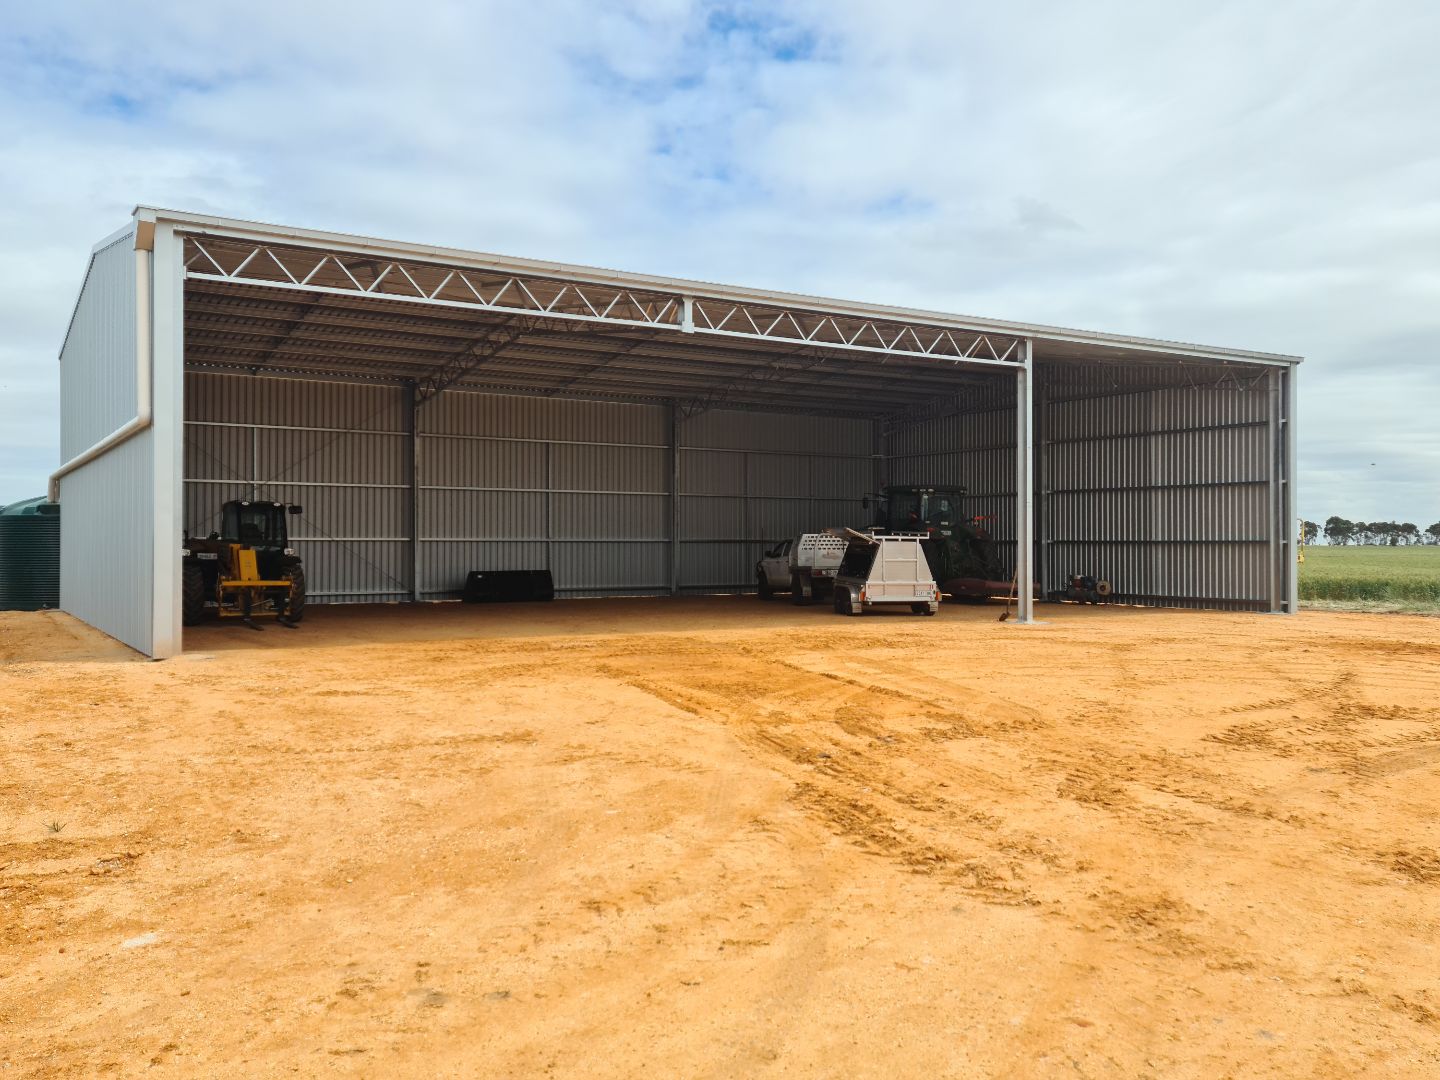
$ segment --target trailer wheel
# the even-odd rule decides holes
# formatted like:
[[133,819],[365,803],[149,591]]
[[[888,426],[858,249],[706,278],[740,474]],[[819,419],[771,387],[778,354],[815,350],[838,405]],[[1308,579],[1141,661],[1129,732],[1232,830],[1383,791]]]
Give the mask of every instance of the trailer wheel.
[[911,606],[912,613],[919,615],[934,615],[935,613],[927,603],[913,603]]
[[198,624],[203,617],[205,593],[203,572],[197,564],[187,564],[183,566],[182,583],[182,625],[191,626]]
[[769,582],[768,575],[763,571],[757,571],[757,592],[760,599],[770,601],[774,597],[774,592]]
[[849,588],[837,587],[834,596],[834,609],[836,613],[846,615],[857,615],[862,613],[862,609],[857,609],[853,601]]

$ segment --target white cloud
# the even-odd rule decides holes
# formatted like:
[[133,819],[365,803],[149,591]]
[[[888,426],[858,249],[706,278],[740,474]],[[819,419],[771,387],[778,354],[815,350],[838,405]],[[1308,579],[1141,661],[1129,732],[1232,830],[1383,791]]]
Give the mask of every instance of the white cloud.
[[11,256],[0,271],[1,502],[37,493],[56,454],[56,352],[90,245],[142,202],[304,225],[1004,317],[1302,353],[1303,511],[1310,516],[1440,518],[1435,415],[1440,411],[1440,161],[1432,136],[1440,73],[1428,53],[1440,27],[1440,9],[1421,0],[1388,5],[1383,20],[1362,5],[1306,2],[1208,4],[1182,19],[1171,4],[876,5],[860,0],[792,3],[454,4],[399,17],[393,4],[361,3],[214,5],[11,5],[0,58],[8,77],[0,88],[0,228]]

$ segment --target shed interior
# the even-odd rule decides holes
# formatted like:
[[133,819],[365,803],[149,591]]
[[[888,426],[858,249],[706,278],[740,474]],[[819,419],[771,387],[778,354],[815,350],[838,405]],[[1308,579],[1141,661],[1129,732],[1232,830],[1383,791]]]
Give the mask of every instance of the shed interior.
[[[1017,507],[1017,372],[1027,337],[995,326],[974,330],[727,297],[698,290],[681,311],[673,292],[544,272],[270,242],[198,231],[184,243],[184,481],[187,530],[203,536],[226,498],[274,499],[304,506],[294,531],[316,603],[456,598],[468,569],[551,569],[560,596],[736,591],[754,587],[753,565],[767,544],[807,530],[866,521],[861,499],[888,483],[962,485],[1013,565]],[[1107,577],[1127,602],[1266,610],[1280,604],[1286,543],[1284,475],[1285,367],[1185,347],[1112,338],[1102,342],[1031,335],[1037,580],[1048,591],[1074,571]]]

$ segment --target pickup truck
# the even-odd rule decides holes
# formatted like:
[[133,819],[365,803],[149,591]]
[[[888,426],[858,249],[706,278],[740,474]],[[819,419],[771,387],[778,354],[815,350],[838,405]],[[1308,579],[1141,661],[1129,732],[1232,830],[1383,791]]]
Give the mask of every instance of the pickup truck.
[[789,591],[793,604],[801,605],[813,603],[819,594],[828,594],[846,551],[847,540],[830,533],[806,533],[794,540],[785,540],[766,551],[756,566],[757,593],[763,599],[772,599],[777,593]]

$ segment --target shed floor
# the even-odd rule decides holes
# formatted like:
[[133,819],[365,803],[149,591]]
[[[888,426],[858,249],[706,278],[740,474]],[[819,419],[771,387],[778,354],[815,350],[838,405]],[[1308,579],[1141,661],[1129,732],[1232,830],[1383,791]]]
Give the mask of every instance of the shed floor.
[[1440,928],[1440,619],[1306,613],[1299,618],[1047,607],[1048,626],[999,625],[996,608],[946,608],[940,617],[849,618],[741,597],[483,607],[316,609],[302,631],[201,628],[183,658],[152,665],[57,613],[0,614],[0,1055],[18,1076],[179,1074],[429,1076],[1433,1076],[1440,1068]]
[[[451,602],[412,604],[323,605],[309,607],[300,628],[292,631],[267,620],[256,620],[266,633],[256,633],[234,620],[211,620],[186,630],[185,649],[202,651],[281,647],[287,648],[370,643],[495,638],[685,633],[708,630],[761,632],[784,628],[834,629],[848,621],[825,604],[797,607],[786,596],[765,603],[752,595],[717,595],[709,596],[565,599],[542,603],[470,604]],[[1005,609],[1004,603],[981,605],[948,604],[931,620],[996,622]],[[854,621],[870,633],[879,619],[890,629],[894,624],[924,621],[907,610],[872,612]],[[1036,605],[1045,619],[1076,617],[1077,605]],[[1133,614],[1146,615],[1142,609],[1128,609]]]

